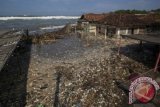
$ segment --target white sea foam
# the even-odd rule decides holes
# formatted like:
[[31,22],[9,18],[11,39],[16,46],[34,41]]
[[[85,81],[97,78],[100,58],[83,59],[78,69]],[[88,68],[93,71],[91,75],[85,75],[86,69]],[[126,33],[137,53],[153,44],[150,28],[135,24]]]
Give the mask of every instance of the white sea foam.
[[62,25],[60,26],[52,26],[39,28],[42,30],[43,30],[56,29],[62,28],[66,25]]
[[78,16],[42,16],[38,17],[0,17],[0,20],[17,20],[15,19],[20,20],[27,20],[40,19],[44,19],[42,20],[47,19],[45,20],[50,19],[77,19],[81,17]]
[[[44,30],[57,29],[59,29],[65,27],[65,25],[61,25],[59,26],[54,26],[42,27],[39,29]],[[71,26],[76,26],[78,24],[74,23],[76,24],[71,24]]]

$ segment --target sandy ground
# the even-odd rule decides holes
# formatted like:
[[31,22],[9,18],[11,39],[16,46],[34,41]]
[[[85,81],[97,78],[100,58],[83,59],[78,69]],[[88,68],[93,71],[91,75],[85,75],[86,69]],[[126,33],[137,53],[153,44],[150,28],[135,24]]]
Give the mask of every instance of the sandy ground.
[[[38,104],[45,105],[49,107],[54,105],[55,107],[60,106],[69,107],[73,106],[78,107],[89,107],[93,106],[95,107],[99,106],[106,107],[122,107],[122,105],[128,107],[127,102],[128,104],[128,99],[124,92],[118,88],[115,83],[115,80],[127,80],[128,76],[133,72],[144,72],[149,70],[149,68],[145,67],[142,63],[138,63],[138,62],[123,55],[117,57],[117,40],[108,38],[105,42],[103,38],[99,38],[91,37],[81,37],[85,41],[84,46],[88,47],[92,47],[93,41],[102,43],[98,48],[85,50],[80,56],[81,57],[59,60],[53,60],[49,58],[40,59],[35,57],[31,60],[28,77],[27,91],[28,91],[30,97],[27,100],[27,106],[34,106]],[[126,40],[122,46],[128,44]],[[131,41],[133,42],[129,44],[135,43],[135,41]],[[61,48],[63,47],[58,47]]]
[[[65,48],[65,52],[64,52],[67,58],[58,57],[54,58],[56,54],[54,53],[46,57],[39,55],[38,52],[34,53],[34,45],[29,52],[27,51],[20,54],[21,59],[20,60],[22,65],[28,65],[24,72],[19,75],[23,77],[24,82],[21,82],[24,90],[20,90],[14,91],[11,89],[8,91],[6,91],[4,85],[0,85],[4,89],[0,90],[1,94],[3,90],[7,93],[13,92],[15,94],[7,106],[13,105],[13,107],[20,107],[25,105],[27,107],[54,107],[52,106],[59,107],[128,107],[128,98],[124,91],[118,88],[115,82],[119,80],[127,81],[130,74],[135,73],[143,73],[150,70],[153,63],[153,58],[146,58],[142,53],[140,54],[134,50],[138,47],[133,45],[133,44],[138,42],[130,40],[123,41],[122,47],[126,47],[121,49],[121,53],[125,52],[126,54],[117,55],[117,39],[108,38],[105,41],[103,37],[84,36],[79,39],[83,42],[83,51],[74,52],[70,47],[75,45],[71,44],[61,45],[57,48]],[[0,98],[0,107],[5,105],[5,101],[9,99],[5,96]],[[19,91],[24,92],[15,102],[13,98],[17,98],[16,92],[17,94]],[[24,63],[25,59],[23,59],[23,55],[26,59],[27,55],[30,58],[27,64]],[[19,99],[25,97],[20,106]],[[6,74],[2,73],[4,78],[6,78]],[[141,61],[136,60],[136,58],[141,58]],[[9,72],[10,78],[12,75]],[[12,96],[12,94],[7,94],[8,95]],[[63,43],[63,39],[61,43],[59,44]],[[147,63],[142,63],[147,61]],[[19,87],[18,85],[14,87]],[[69,57],[68,54],[71,54]],[[75,34],[72,36],[76,36]],[[73,52],[71,55],[72,50]]]

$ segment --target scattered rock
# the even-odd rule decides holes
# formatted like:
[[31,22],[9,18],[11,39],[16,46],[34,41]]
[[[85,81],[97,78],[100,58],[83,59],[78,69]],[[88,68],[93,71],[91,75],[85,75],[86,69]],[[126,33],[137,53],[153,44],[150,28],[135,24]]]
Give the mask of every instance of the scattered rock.
[[39,88],[41,89],[46,89],[48,86],[48,84],[44,84],[44,85]]

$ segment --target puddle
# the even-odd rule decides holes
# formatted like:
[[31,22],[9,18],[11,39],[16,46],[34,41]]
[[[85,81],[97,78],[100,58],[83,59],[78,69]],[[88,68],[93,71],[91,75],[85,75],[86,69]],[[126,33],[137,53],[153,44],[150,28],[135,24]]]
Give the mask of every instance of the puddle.
[[85,41],[81,39],[76,36],[68,36],[70,37],[66,37],[62,39],[57,40],[55,43],[49,44],[43,44],[33,45],[32,48],[32,53],[33,55],[37,55],[39,57],[52,59],[57,60],[62,60],[80,57],[84,54],[84,52],[92,50],[97,48],[102,45],[101,44],[100,42],[93,42],[89,45],[91,46],[86,46],[86,42]]

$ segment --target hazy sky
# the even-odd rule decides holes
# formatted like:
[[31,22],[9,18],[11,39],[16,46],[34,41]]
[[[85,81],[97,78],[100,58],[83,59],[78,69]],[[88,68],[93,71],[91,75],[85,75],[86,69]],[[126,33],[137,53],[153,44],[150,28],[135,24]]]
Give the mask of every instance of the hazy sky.
[[0,0],[0,15],[25,15],[23,14],[30,15],[81,15],[82,13],[93,12],[107,12],[116,10],[121,9],[137,9],[144,10],[142,9],[148,10],[153,9],[160,8],[160,0]]

